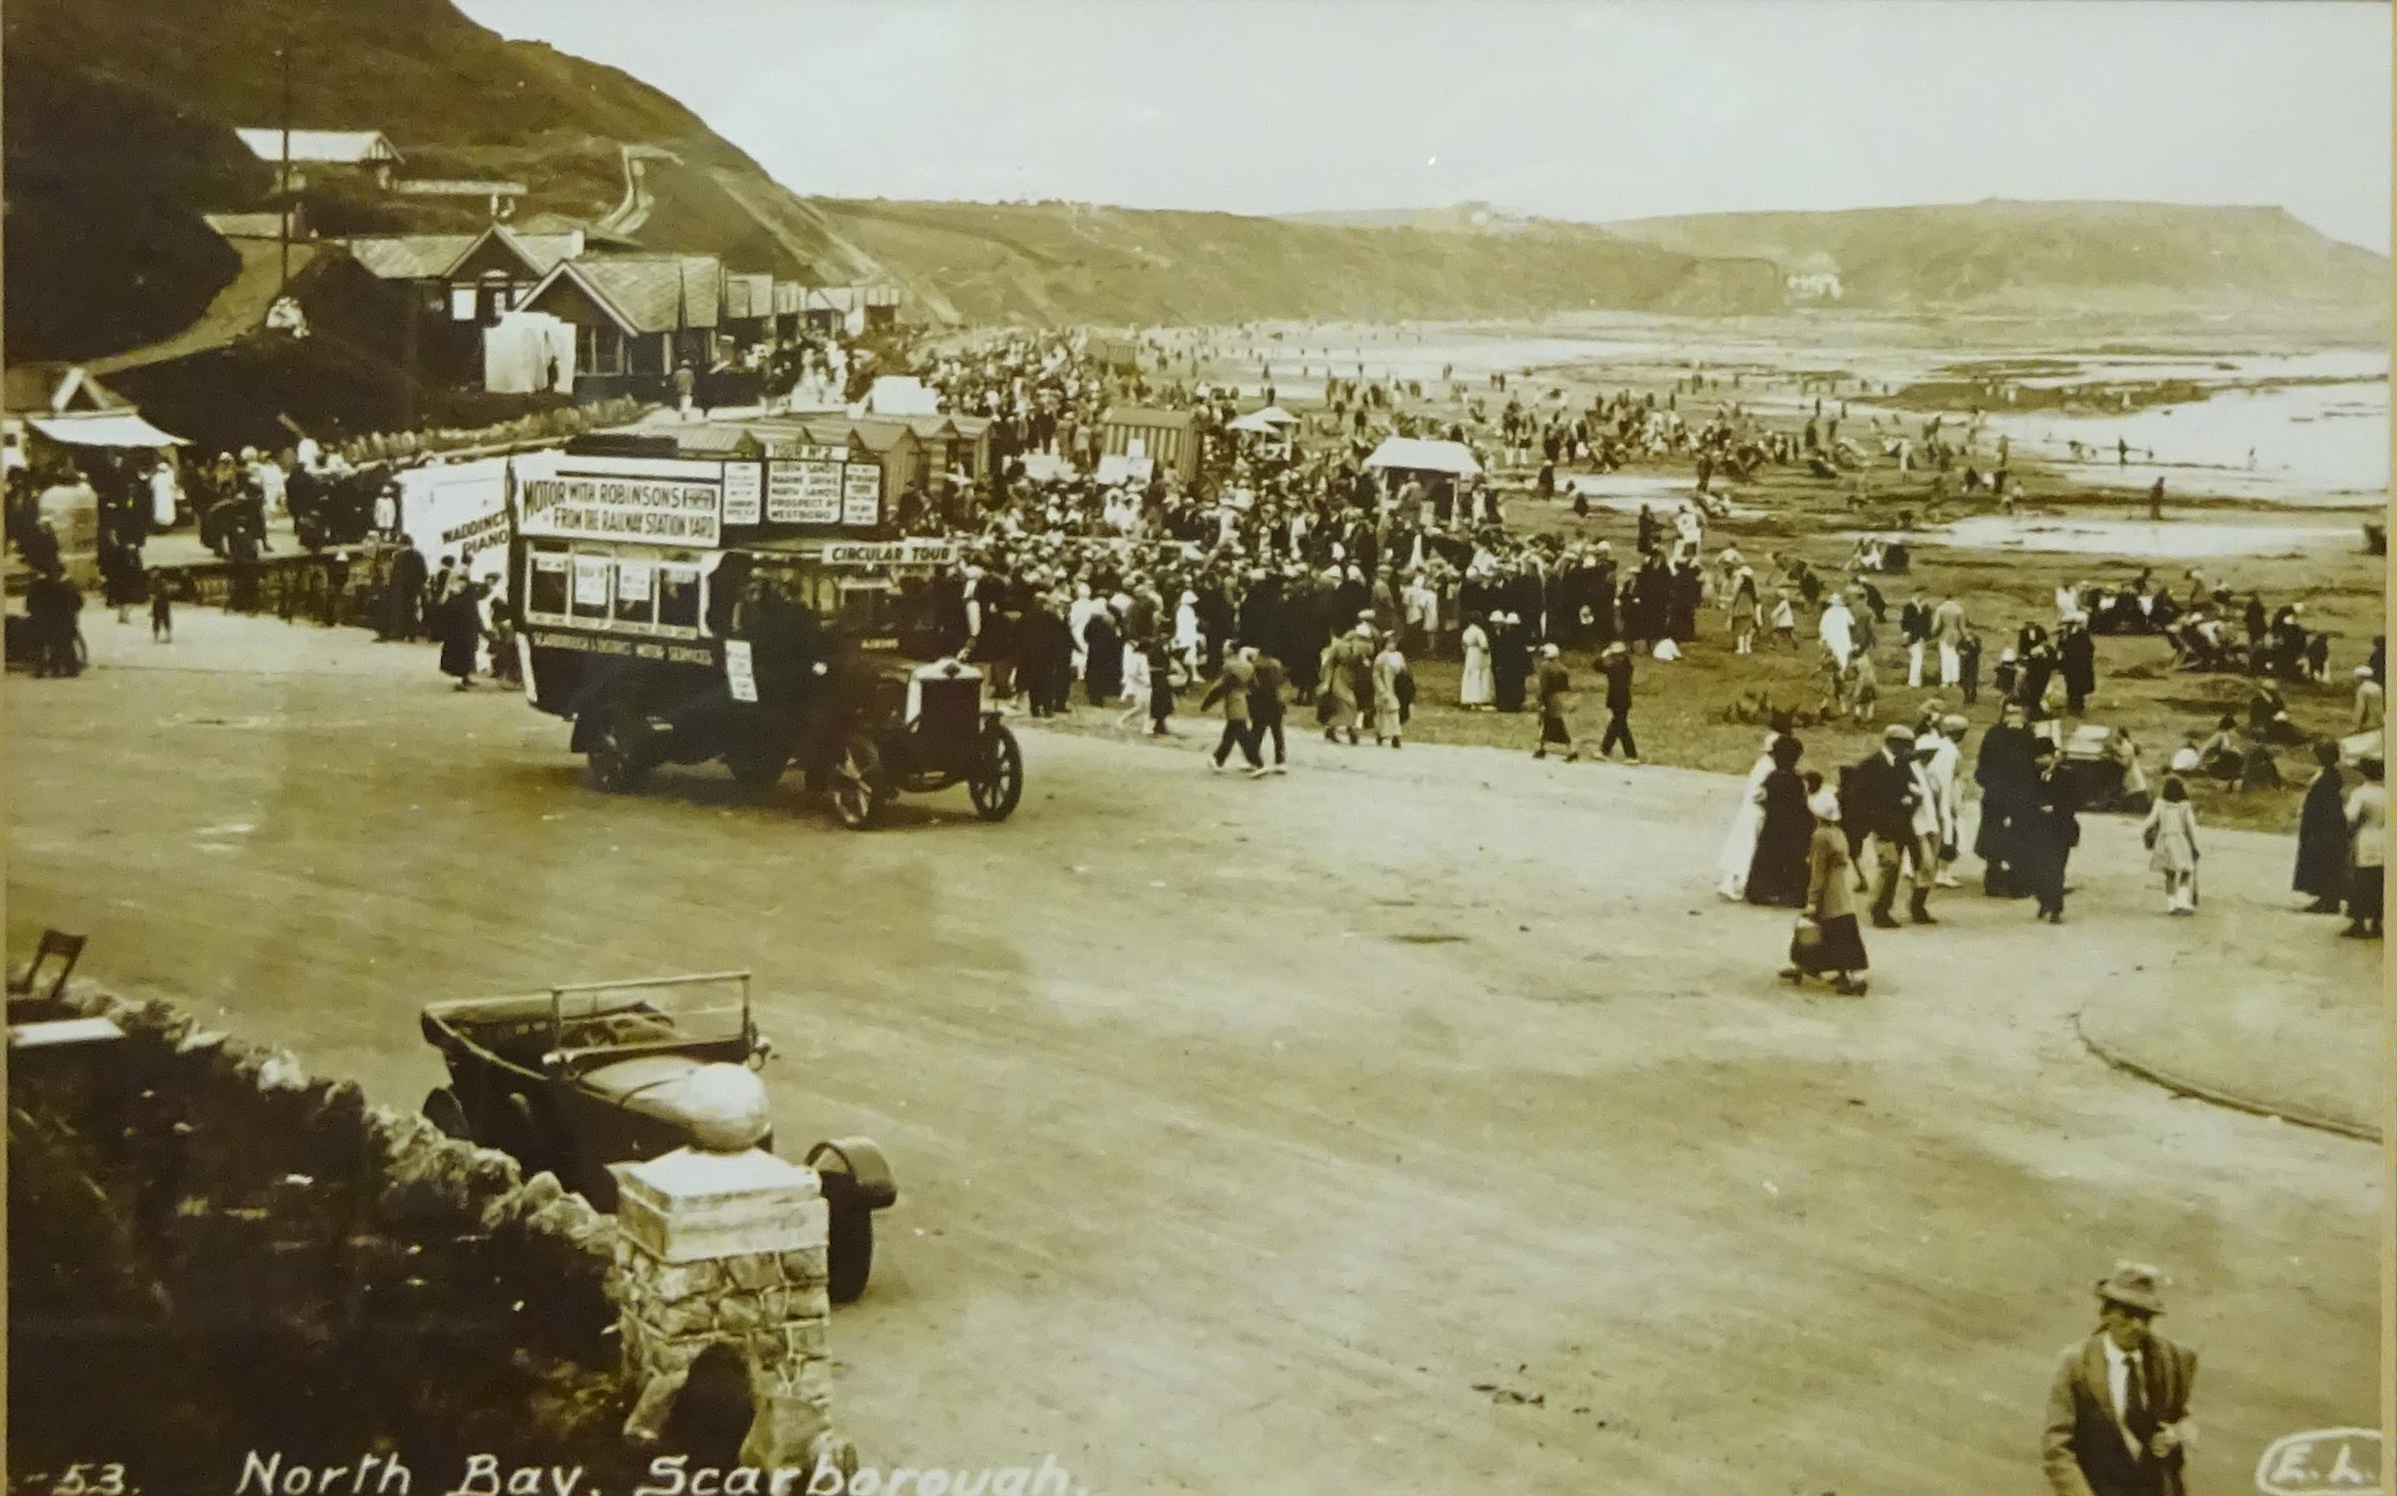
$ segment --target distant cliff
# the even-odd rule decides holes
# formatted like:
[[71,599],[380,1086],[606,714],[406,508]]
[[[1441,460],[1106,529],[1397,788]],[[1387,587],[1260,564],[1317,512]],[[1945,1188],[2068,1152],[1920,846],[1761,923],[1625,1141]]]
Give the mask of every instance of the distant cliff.
[[1842,304],[1867,309],[1966,307],[2008,311],[2281,311],[2384,321],[2391,287],[2388,257],[2329,238],[2280,208],[1990,200],[1981,203],[1805,213],[1738,213],[1638,220],[1605,225],[1614,235],[1694,255],[1763,257],[1790,275],[1835,275]]

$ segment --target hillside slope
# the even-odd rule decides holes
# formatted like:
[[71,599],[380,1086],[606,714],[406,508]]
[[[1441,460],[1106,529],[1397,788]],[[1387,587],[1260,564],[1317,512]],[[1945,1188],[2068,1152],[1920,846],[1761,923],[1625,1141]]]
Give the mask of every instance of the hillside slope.
[[2012,308],[2191,308],[2325,310],[2384,315],[2390,287],[2388,258],[2329,238],[2280,208],[2207,207],[2136,203],[1991,201],[1981,203],[1809,213],[1739,213],[1639,220],[1605,225],[1617,235],[1694,255],[1763,256],[1790,273],[1835,273],[1847,305],[1882,308],[1977,305]]
[[[572,184],[565,200],[580,210],[591,192],[610,190],[615,140],[657,141],[709,164],[755,172],[756,166],[673,99],[621,73],[533,44],[509,43],[437,0],[9,0],[3,16],[7,200],[7,350],[13,358],[94,356],[172,334],[198,316],[240,270],[239,256],[200,221],[201,211],[255,205],[272,179],[231,132],[280,119],[282,84],[275,49],[291,49],[293,122],[298,127],[381,129],[411,155],[410,169],[444,170],[485,151],[514,152],[507,164]],[[465,148],[417,157],[417,146]]]
[[[776,182],[679,102],[617,70],[498,36],[439,0],[11,0],[5,10],[8,352],[16,358],[93,357],[172,335],[202,315],[240,270],[239,257],[199,221],[201,211],[260,206],[268,175],[231,134],[280,117],[279,47],[291,49],[295,126],[381,129],[408,155],[411,174],[508,176],[532,187],[523,214],[598,219],[624,192],[623,147],[671,152],[647,165],[652,203],[635,237],[654,248],[718,252],[731,267],[832,284],[879,278],[904,287],[917,314],[941,321],[1152,323],[1280,318],[1399,319],[1527,317],[1591,308],[1710,315],[1781,311],[1789,271],[1834,266],[1852,307],[1912,309],[1978,305],[2033,310],[2292,309],[2376,321],[2385,315],[2387,260],[2326,239],[2278,210],[2026,204],[1664,219],[1608,226],[1531,219],[1480,206],[1275,219],[1050,203],[999,205],[807,198]],[[379,200],[371,191],[313,207],[332,229],[471,228],[471,200]]]

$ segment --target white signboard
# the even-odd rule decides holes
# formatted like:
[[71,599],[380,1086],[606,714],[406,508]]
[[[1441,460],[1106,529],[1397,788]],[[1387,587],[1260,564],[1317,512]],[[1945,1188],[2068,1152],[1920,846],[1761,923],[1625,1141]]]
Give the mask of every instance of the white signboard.
[[767,522],[777,524],[799,523],[803,504],[803,488],[800,475],[793,463],[779,459],[767,464],[765,478],[765,514]]
[[841,524],[851,527],[873,527],[881,522],[882,474],[879,465],[855,462],[846,465],[842,478]]
[[622,557],[617,563],[615,595],[619,604],[630,602],[645,604],[651,600],[654,590],[654,569],[649,562]]
[[799,463],[802,487],[803,524],[836,524],[840,522],[843,490],[842,477],[844,463],[816,460]]
[[455,558],[470,579],[499,581],[507,567],[509,458],[494,458],[464,463],[430,463],[405,470],[398,476],[401,489],[400,524],[430,568],[436,568],[443,556]]
[[733,700],[752,704],[759,701],[750,641],[734,639],[724,642],[724,659],[728,682]]
[[761,464],[751,461],[731,461],[723,464],[723,523],[728,526],[760,524],[763,520],[763,472]]
[[604,610],[610,602],[610,579],[612,564],[609,559],[577,556],[573,564],[573,604],[575,608]]
[[811,461],[842,461],[846,455],[845,447],[799,442],[776,442],[770,444],[767,455],[778,460]]
[[713,548],[721,539],[724,463],[668,459],[619,459],[569,456],[559,459],[547,474],[525,463],[518,466],[517,506],[525,534]]
[[935,565],[953,564],[961,554],[955,542],[943,539],[912,539],[907,541],[842,543],[826,545],[821,552],[823,564],[837,566]]
[[816,459],[777,459],[768,466],[767,511],[770,522],[811,525],[836,525],[842,521],[842,462]]

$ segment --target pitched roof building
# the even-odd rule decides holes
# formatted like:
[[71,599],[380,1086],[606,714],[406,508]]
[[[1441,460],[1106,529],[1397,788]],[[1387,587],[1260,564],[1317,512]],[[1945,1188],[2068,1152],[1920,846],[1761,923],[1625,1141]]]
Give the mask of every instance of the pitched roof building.
[[[380,131],[296,129],[289,131],[289,159],[294,162],[359,166],[397,165],[405,159]],[[276,127],[238,128],[235,133],[256,158],[272,164],[284,160],[284,131]]]

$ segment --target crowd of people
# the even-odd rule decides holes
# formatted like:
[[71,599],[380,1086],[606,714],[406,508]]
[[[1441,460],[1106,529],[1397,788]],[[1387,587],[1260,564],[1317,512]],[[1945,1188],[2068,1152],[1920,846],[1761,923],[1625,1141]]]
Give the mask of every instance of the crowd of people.
[[[1820,406],[1799,432],[1765,432],[1737,405],[1691,429],[1680,398],[1708,387],[1699,375],[1659,400],[1620,392],[1579,415],[1527,406],[1516,392],[1494,413],[1455,385],[1466,414],[1446,424],[1403,408],[1421,384],[1332,377],[1310,429],[1324,440],[1229,438],[1230,395],[1203,385],[1143,390],[1143,398],[1197,410],[1215,464],[1200,483],[1030,476],[1010,462],[976,505],[967,565],[920,598],[942,647],[989,664],[1000,691],[1021,684],[1036,715],[1065,711],[1077,681],[1089,701],[1162,733],[1184,689],[1227,718],[1215,763],[1242,752],[1258,773],[1277,769],[1285,706],[1311,707],[1327,741],[1397,743],[1413,703],[1410,661],[1431,653],[1461,661],[1457,706],[1537,715],[1532,752],[1576,757],[1568,654],[1595,648],[1609,719],[1598,752],[1638,761],[1630,720],[1635,658],[1673,659],[1715,609],[1734,653],[1814,647],[1823,678],[1812,721],[1877,722],[1879,646],[1894,635],[1909,688],[1937,687],[1915,725],[1888,726],[1882,751],[1826,781],[1803,765],[1796,712],[1778,718],[1750,778],[1723,861],[1726,895],[1807,912],[1788,975],[1860,988],[1865,965],[1857,895],[1875,927],[1934,921],[1929,902],[1969,848],[1989,897],[2028,899],[2042,921],[2062,923],[2080,814],[2101,808],[2139,813],[2168,913],[2195,913],[2199,832],[2190,787],[2202,776],[2236,789],[2277,784],[2276,750],[2304,741],[2291,725],[2280,685],[2325,680],[2331,634],[2307,628],[2300,602],[2275,608],[2193,570],[2181,597],[2153,577],[2058,588],[2053,620],[2023,622],[2001,646],[1988,676],[2000,713],[1966,764],[1970,717],[1982,700],[1983,634],[1955,595],[1914,593],[1895,606],[1882,585],[1908,568],[1903,543],[1869,535],[1836,573],[1779,551],[1753,563],[1733,545],[1707,555],[1702,501],[1640,511],[1632,557],[1619,564],[1610,546],[1512,530],[1487,464],[1611,463],[1676,453],[1704,475],[1840,453],[1841,406]],[[2250,711],[2174,748],[2157,784],[2127,733],[2067,738],[2098,687],[2098,635],[2159,635],[2181,668],[2252,675]],[[1021,335],[933,368],[931,382],[971,410],[1054,413],[1055,421],[1027,419],[1011,440],[1071,452],[1114,389],[1061,338]],[[2364,782],[2342,793],[2337,744],[2322,744],[2300,888],[2352,913],[2350,934],[2377,934],[2378,762],[2355,765]],[[1485,466],[1482,476],[1374,473],[1365,460],[1387,434],[1459,441]],[[2380,639],[2356,672],[2356,730],[2377,729],[2386,655]],[[1980,439],[1970,428],[1952,445],[1936,418],[1901,439],[1943,471]],[[1268,725],[1274,764],[1258,763]]]
[[[1586,656],[1603,681],[1607,722],[1595,752],[1640,761],[1631,721],[1637,661],[1668,662],[1718,627],[1733,653],[1812,652],[1821,687],[1811,706],[1777,707],[1723,857],[1725,895],[1808,912],[1791,972],[1856,982],[1865,966],[1852,893],[1869,892],[1872,924],[1893,926],[1902,883],[1909,921],[1927,923],[1932,890],[1956,885],[1959,828],[1971,803],[1986,893],[2033,899],[2041,919],[2060,922],[2078,814],[2099,807],[2144,813],[2174,913],[2195,909],[2196,829],[2188,787],[2201,777],[2248,789],[2279,783],[2275,750],[2298,743],[2281,687],[2326,680],[2332,635],[2308,626],[2300,602],[2277,607],[2192,570],[2183,596],[2153,577],[2058,588],[2053,619],[2021,623],[1988,672],[1999,715],[1963,772],[1969,716],[1982,702],[1983,633],[1954,594],[1895,594],[1910,564],[1901,538],[1867,533],[1836,569],[1778,550],[1756,560],[1705,538],[1722,510],[1712,480],[1748,481],[1763,464],[1858,466],[1847,405],[1818,398],[1800,426],[1776,429],[1741,402],[1740,377],[1691,374],[1664,393],[1597,395],[1580,411],[1495,375],[1481,392],[1442,375],[1451,410],[1425,410],[1425,382],[1327,372],[1321,405],[1279,427],[1244,431],[1233,389],[1099,361],[1070,335],[1016,332],[921,363],[949,410],[990,417],[992,472],[982,484],[914,496],[905,527],[960,538],[964,563],[908,585],[899,611],[921,647],[985,665],[995,694],[1043,717],[1071,711],[1077,695],[1127,728],[1163,735],[1181,710],[1222,717],[1214,765],[1283,771],[1289,709],[1308,710],[1327,743],[1402,746],[1416,702],[1413,663],[1432,656],[1460,661],[1456,707],[1537,718],[1530,751],[1577,758],[1572,659]],[[189,470],[195,495],[172,494],[169,465],[131,466],[102,476],[103,549],[137,549],[146,526],[192,508],[218,516],[217,540],[239,572],[278,511],[310,519],[309,566],[276,569],[272,599],[236,586],[234,606],[374,625],[379,639],[437,639],[443,671],[467,687],[485,651],[494,677],[516,670],[507,603],[447,559],[430,569],[398,529],[391,457],[305,447],[285,457],[228,454]],[[2137,746],[2116,733],[2093,750],[2062,732],[2097,690],[2097,636],[2158,635],[2180,668],[2251,675],[2249,713],[2179,747],[2153,793]],[[1697,482],[1680,500],[1640,506],[1630,548],[1510,525],[1501,463],[1554,494],[1560,464],[1596,471],[1659,458],[1689,463]],[[2370,784],[2337,794],[2338,858],[2326,852],[2340,773],[2335,747],[2309,795],[2300,887],[2342,908],[2378,865]],[[1128,400],[1190,413],[1204,459],[1194,481],[1157,462],[1099,479],[1102,414]],[[1906,687],[1939,691],[1913,726],[1889,726],[1881,751],[1832,780],[1804,767],[1797,731],[1808,723],[1880,723],[1882,658],[1902,659]],[[1938,416],[1910,431],[1868,416],[1872,434],[1938,473],[1971,459],[1982,433],[1970,422],[1953,443]],[[1378,471],[1369,459],[1391,435],[1448,442],[1469,458],[1457,471]],[[37,572],[57,572],[27,482],[10,486],[9,531]],[[2379,639],[2356,675],[2356,731],[2377,729],[2386,658]],[[349,537],[397,541],[350,554],[321,547]],[[57,588],[29,613],[72,618]]]

